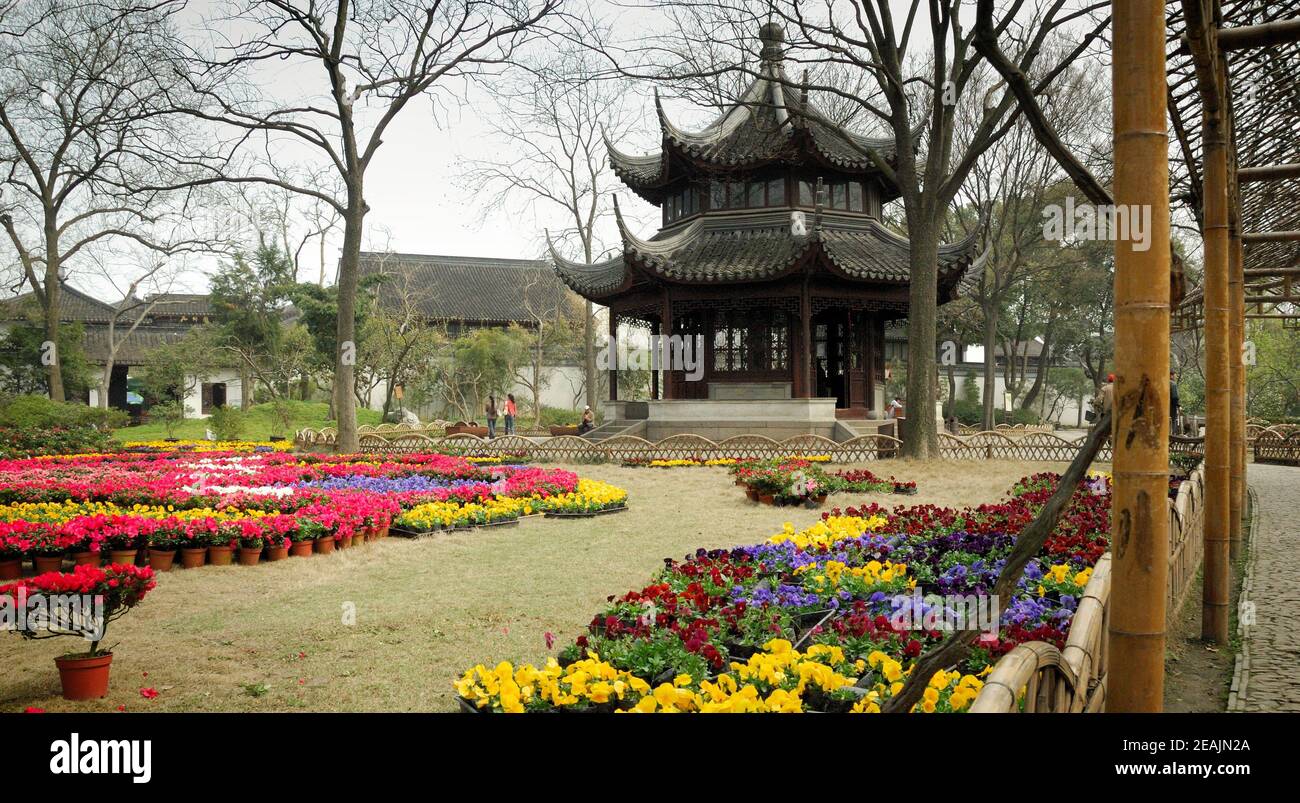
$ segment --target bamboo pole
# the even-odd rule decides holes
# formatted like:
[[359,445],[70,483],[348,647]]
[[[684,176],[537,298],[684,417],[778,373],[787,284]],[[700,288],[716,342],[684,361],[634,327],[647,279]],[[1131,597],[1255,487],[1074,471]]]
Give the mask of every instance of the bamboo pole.
[[[1229,562],[1238,560],[1242,535],[1242,521],[1245,499],[1245,470],[1244,347],[1245,282],[1244,271],[1244,247],[1241,240],[1241,190],[1242,174],[1235,131],[1236,125],[1235,109],[1229,88],[1231,77],[1226,56],[1220,52],[1218,62],[1226,107],[1226,136],[1229,148],[1228,220],[1229,224],[1228,277],[1230,312],[1230,438]],[[1229,568],[1229,585],[1231,581],[1231,568]]]
[[[1242,542],[1242,526],[1246,500],[1245,375],[1244,352],[1245,317],[1244,280],[1243,272],[1244,260],[1243,247],[1239,236],[1232,236],[1230,244],[1230,271],[1232,350],[1230,357],[1232,362],[1231,433],[1231,494],[1229,533],[1230,543],[1229,547],[1230,561],[1239,559]],[[1240,195],[1233,197],[1233,205],[1239,219]]]
[[[1206,377],[1205,497],[1202,637],[1222,645],[1228,638],[1228,592],[1230,535],[1231,405],[1231,342],[1229,265],[1228,146],[1221,89],[1223,85],[1216,75],[1210,87],[1202,83],[1204,164],[1203,209]],[[1218,74],[1218,58],[1197,48],[1197,39],[1193,37],[1193,48],[1198,58],[1207,58]]]
[[[1168,457],[1170,248],[1157,246],[1139,252],[1131,240],[1117,240],[1115,250],[1115,356],[1117,380],[1114,393],[1112,533],[1114,601],[1109,623],[1111,687],[1106,708],[1111,711],[1160,711],[1163,698],[1168,557],[1167,461]],[[1160,0],[1131,0],[1113,4],[1114,56],[1112,68],[1116,203],[1129,210],[1150,209],[1150,244],[1169,241],[1168,140],[1166,122],[1165,3]]]

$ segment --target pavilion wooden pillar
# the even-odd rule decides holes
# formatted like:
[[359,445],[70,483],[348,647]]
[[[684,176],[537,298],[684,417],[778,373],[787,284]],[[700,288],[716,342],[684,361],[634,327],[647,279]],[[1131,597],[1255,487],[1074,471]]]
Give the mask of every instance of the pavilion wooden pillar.
[[[660,331],[666,337],[670,337],[674,332],[674,326],[671,297],[667,288],[665,286],[660,319]],[[668,399],[675,398],[674,381],[670,365],[664,365],[662,390],[663,398]],[[693,341],[690,345],[694,359],[705,360],[703,349],[695,350],[695,344]],[[694,337],[690,334],[684,334],[683,337]],[[683,343],[683,349],[687,345]]]
[[801,287],[800,304],[801,338],[800,349],[802,355],[801,366],[802,392],[799,398],[811,398],[815,396],[816,388],[814,367],[815,363],[814,345],[812,337],[812,307],[808,284],[806,277]]
[[1163,698],[1168,554],[1169,307],[1169,211],[1168,146],[1166,124],[1165,3],[1161,0],[1130,0],[1113,4],[1114,55],[1112,76],[1115,159],[1114,200],[1121,209],[1150,210],[1149,248],[1140,252],[1132,240],[1117,240],[1115,247],[1115,355],[1117,382],[1114,389],[1112,530],[1113,579],[1109,637],[1110,663],[1107,710],[1122,712],[1161,710]]
[[661,346],[661,325],[660,321],[653,321],[652,325],[651,354],[651,399],[657,401],[660,397],[660,358],[662,353]]
[[617,369],[617,352],[616,348],[617,338],[617,316],[611,307],[609,311],[608,324],[608,331],[609,337],[608,346],[610,367],[608,371],[609,397],[610,402],[618,401]]

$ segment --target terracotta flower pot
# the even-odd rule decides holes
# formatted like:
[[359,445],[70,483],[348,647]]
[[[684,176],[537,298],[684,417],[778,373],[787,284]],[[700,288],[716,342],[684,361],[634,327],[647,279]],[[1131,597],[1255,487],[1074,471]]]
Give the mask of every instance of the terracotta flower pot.
[[98,551],[88,551],[77,552],[72,554],[74,565],[88,565],[97,567],[102,565],[103,561],[103,553]]
[[239,554],[238,561],[241,566],[253,566],[259,563],[263,549],[260,547],[241,547],[239,549]]
[[332,536],[325,537],[314,540],[314,547],[317,554],[330,554],[335,551],[336,545]]
[[64,699],[77,701],[101,698],[107,696],[112,653],[91,656],[79,655],[63,656],[54,659],[59,671]]
[[768,494],[760,494],[758,500],[761,504],[772,505],[774,504],[774,495]]
[[0,562],[0,580],[15,580],[21,578],[21,571],[22,563],[21,559],[7,559]]
[[58,572],[62,570],[63,559],[63,555],[53,556],[33,556],[33,563],[36,574],[43,574],[49,572]]
[[127,565],[134,564],[137,554],[137,550],[133,548],[131,549],[116,549],[110,550],[109,560],[110,564]]
[[386,524],[379,530],[379,538],[386,538],[390,535],[390,530],[391,522]]
[[193,548],[183,548],[181,551],[181,566],[185,569],[198,568],[204,565],[207,557],[208,549],[203,547],[197,547]]
[[209,564],[225,566],[231,565],[233,557],[233,551],[231,546],[209,546],[207,550],[208,560]]
[[149,551],[147,547],[140,547],[137,552],[135,560],[135,565],[141,567],[149,566]]
[[759,501],[759,495],[757,491],[751,488],[746,488],[746,495],[750,500],[755,502]]
[[176,555],[176,550],[149,548],[149,566],[156,572],[162,572],[171,571],[173,567]]
[[289,555],[296,557],[305,557],[313,555],[313,541],[298,541],[292,542],[289,548]]
[[289,548],[281,546],[282,547],[267,547],[266,552],[268,561],[277,561],[287,559],[289,552]]

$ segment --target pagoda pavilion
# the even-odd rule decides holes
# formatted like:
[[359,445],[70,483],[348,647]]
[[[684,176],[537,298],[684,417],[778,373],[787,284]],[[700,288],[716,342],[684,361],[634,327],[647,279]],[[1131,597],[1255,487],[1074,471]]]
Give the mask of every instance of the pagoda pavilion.
[[[704,344],[703,374],[691,382],[681,369],[652,373],[652,420],[789,419],[797,425],[784,432],[832,432],[836,419],[883,418],[885,323],[908,315],[909,241],[882,225],[881,207],[901,194],[865,153],[891,164],[899,158],[893,137],[871,138],[853,135],[851,144],[810,105],[805,89],[787,80],[782,61],[783,31],[772,23],[761,29],[761,62],[754,81],[735,103],[702,131],[688,132],[670,122],[656,93],[662,148],[650,155],[628,155],[606,140],[613,171],[630,190],[662,210],[662,229],[646,240],[630,231],[621,214],[616,214],[623,246],[621,255],[595,264],[576,263],[551,252],[559,277],[581,296],[608,308],[611,337],[620,324],[642,326],[655,335],[701,336]],[[974,236],[939,249],[939,304],[955,299],[971,264]],[[762,402],[750,416],[730,402]],[[650,434],[710,430],[679,425]],[[617,403],[617,381],[611,375],[610,400]],[[607,409],[606,418],[640,417]]]

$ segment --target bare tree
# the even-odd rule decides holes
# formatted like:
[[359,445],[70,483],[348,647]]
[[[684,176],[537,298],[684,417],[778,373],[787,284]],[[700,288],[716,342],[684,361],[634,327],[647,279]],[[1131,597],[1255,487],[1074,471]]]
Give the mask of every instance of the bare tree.
[[[538,24],[557,15],[561,0],[459,0],[418,4],[401,0],[266,0],[231,2],[228,14],[209,23],[234,32],[236,38],[201,57],[208,88],[193,86],[203,94],[203,103],[178,106],[178,111],[214,123],[233,135],[233,145],[275,152],[278,147],[304,149],[336,173],[343,187],[340,192],[271,175],[231,175],[224,162],[204,164],[210,172],[200,183],[260,183],[286,188],[334,209],[343,222],[343,241],[338,276],[338,316],[333,390],[340,451],[357,450],[356,400],[354,390],[359,263],[366,213],[365,178],[393,121],[418,98],[498,74],[539,33]],[[274,98],[251,89],[272,64],[278,73],[291,69],[308,87],[293,98]]]
[[[17,257],[23,283],[29,285],[41,308],[47,341],[57,343],[60,324],[61,285],[79,258],[96,246],[125,241],[165,255],[209,247],[194,236],[178,236],[191,195],[142,189],[173,169],[162,156],[181,131],[160,112],[177,79],[163,67],[176,47],[170,22],[184,5],[174,0],[159,0],[139,5],[118,0],[78,3],[39,0],[20,4],[4,18],[8,31],[20,26],[23,35],[0,37],[0,182],[6,190],[0,209],[0,222]],[[65,393],[58,355],[47,367],[50,398],[61,401]]]
[[[491,88],[497,107],[487,124],[503,146],[504,157],[470,162],[460,178],[463,186],[498,190],[481,196],[490,199],[487,212],[515,205],[540,212],[560,224],[552,232],[560,248],[574,243],[588,265],[605,255],[601,229],[608,229],[613,220],[613,196],[620,183],[607,168],[607,143],[616,142],[632,132],[636,121],[628,105],[629,82],[618,76],[610,76],[587,49],[564,43],[557,52],[546,54],[515,81],[495,83]],[[585,302],[584,369],[587,405],[597,406],[595,310],[591,301]]]
[[118,353],[123,345],[151,315],[157,307],[177,303],[166,299],[166,295],[172,288],[180,272],[177,262],[157,253],[148,253],[149,260],[138,274],[123,285],[120,265],[100,261],[98,267],[99,278],[122,296],[107,324],[107,354],[98,384],[97,404],[102,410],[109,407],[109,390]]

